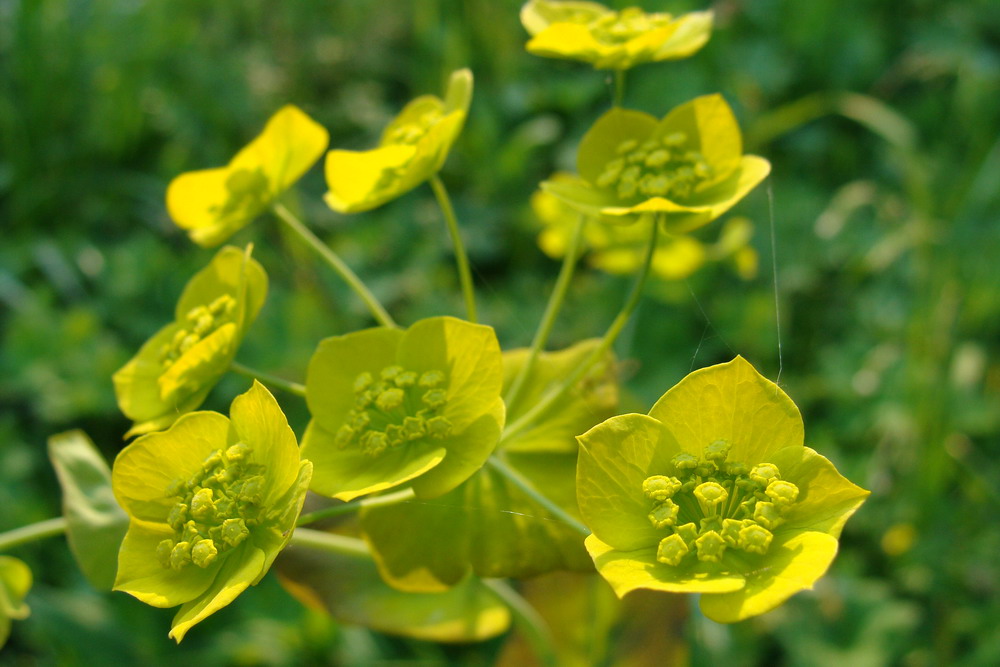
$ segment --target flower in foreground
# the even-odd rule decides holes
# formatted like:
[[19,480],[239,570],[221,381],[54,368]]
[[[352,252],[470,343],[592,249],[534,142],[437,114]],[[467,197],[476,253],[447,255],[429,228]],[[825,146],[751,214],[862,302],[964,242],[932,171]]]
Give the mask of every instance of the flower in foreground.
[[402,111],[384,130],[378,147],[368,151],[332,150],[326,155],[325,172],[329,190],[324,199],[331,208],[342,213],[353,213],[373,209],[407,192],[427,180],[441,169],[465,122],[472,96],[473,78],[468,68],[452,72],[443,101],[434,95],[424,95],[409,102]]
[[28,566],[19,559],[8,556],[0,556],[0,649],[6,642],[10,633],[11,621],[25,619],[29,614],[29,608],[23,601],[32,584],[32,573]]
[[[749,243],[752,233],[752,223],[745,218],[732,218],[725,223],[715,244],[707,244],[687,234],[659,234],[651,265],[652,274],[665,281],[681,280],[693,274],[707,262],[732,262],[739,276],[749,281],[756,273],[756,253]],[[633,225],[602,224],[600,217],[587,217],[583,231],[583,242],[589,264],[595,268],[613,274],[631,274],[642,265],[649,236],[648,224],[652,223],[653,215],[645,214]],[[564,256],[581,213],[545,190],[538,190],[532,196],[531,203],[533,211],[544,227],[538,238],[539,247],[551,258],[558,259]],[[550,182],[569,182],[574,178],[571,174],[560,172],[550,177]]]
[[578,178],[544,181],[541,187],[584,213],[608,222],[632,223],[642,214],[654,214],[664,222],[664,230],[675,233],[686,232],[709,223],[731,208],[769,174],[771,164],[762,157],[742,154],[742,137],[730,107],[720,95],[714,94],[697,98],[675,108],[661,120],[643,112],[616,108],[605,113],[583,137],[577,155]]
[[126,437],[166,428],[184,413],[197,409],[220,377],[227,371],[247,330],[262,306],[267,292],[267,277],[262,267],[250,257],[250,246],[245,251],[228,245],[219,251],[208,266],[193,276],[184,289],[175,311],[175,321],[163,328],[144,344],[136,355],[113,376],[117,401],[122,412],[135,422]]
[[325,339],[312,357],[307,371],[306,396],[312,419],[304,437],[302,451],[316,466],[311,490],[344,501],[409,482],[419,497],[439,496],[456,487],[482,466],[497,442],[504,423],[504,405],[500,395],[503,379],[502,355],[493,329],[446,316],[420,320],[408,329],[375,328]]
[[870,493],[841,476],[830,461],[803,444],[803,424],[796,405],[777,387],[739,356],[731,362],[693,372],[659,399],[647,415],[629,414],[611,418],[581,436],[577,491],[581,515],[593,532],[585,542],[599,572],[620,596],[639,588],[682,593],[702,593],[700,606],[707,617],[727,624],[769,611],[800,590],[809,589],[826,572],[837,552],[839,535],[845,523]]
[[624,70],[643,63],[680,59],[694,54],[709,40],[714,14],[710,11],[694,12],[679,16],[663,13],[645,13],[637,6],[615,11],[595,2],[568,0],[531,0],[521,9],[521,22],[533,38],[526,44],[526,50],[534,55],[587,62],[596,68]]
[[150,605],[163,608],[181,605],[173,620],[170,636],[179,642],[192,626],[231,602],[249,586],[259,582],[290,538],[312,474],[312,463],[300,459],[297,441],[274,397],[256,380],[250,390],[233,400],[229,418],[214,412],[196,412],[183,416],[167,431],[145,435],[124,449],[113,464],[112,481],[115,497],[131,518],[120,552],[115,590],[123,591]]
[[169,184],[166,197],[168,212],[176,224],[187,231],[192,241],[204,247],[216,247],[250,222],[308,171],[319,158],[328,145],[328,131],[294,105],[285,105],[269,119],[262,133],[238,153],[227,166],[183,173]]

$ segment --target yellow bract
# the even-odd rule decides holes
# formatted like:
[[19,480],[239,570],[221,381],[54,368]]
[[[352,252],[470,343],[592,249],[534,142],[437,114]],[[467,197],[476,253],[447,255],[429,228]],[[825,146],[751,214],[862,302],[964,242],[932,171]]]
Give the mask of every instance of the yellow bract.
[[271,117],[261,134],[245,147],[224,167],[187,172],[175,178],[169,185],[166,196],[168,212],[176,224],[187,231],[192,241],[204,247],[213,247],[223,242],[247,224],[301,177],[320,158],[328,143],[328,132],[294,105],[286,105]]
[[541,56],[587,62],[599,69],[625,70],[639,64],[684,58],[698,51],[709,40],[714,14],[710,11],[694,12],[680,16],[663,13],[645,13],[635,6],[615,12],[599,3],[550,0],[533,0],[522,7],[521,22],[532,37],[525,47],[530,53]]
[[368,151],[331,150],[327,155],[325,169],[329,191],[324,199],[331,208],[342,213],[353,213],[373,209],[416,187],[440,170],[452,145],[463,127],[472,96],[473,77],[468,68],[452,72],[444,100],[430,94],[413,99],[385,129],[378,147]]

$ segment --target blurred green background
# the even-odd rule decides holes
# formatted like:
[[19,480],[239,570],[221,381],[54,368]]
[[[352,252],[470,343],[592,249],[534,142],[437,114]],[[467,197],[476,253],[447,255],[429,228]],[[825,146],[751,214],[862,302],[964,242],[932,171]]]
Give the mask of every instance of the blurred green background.
[[[740,117],[748,149],[772,160],[773,177],[735,209],[754,220],[761,267],[756,280],[740,281],[727,266],[710,266],[685,282],[655,285],[617,346],[629,392],[627,408],[641,412],[691,369],[743,355],[790,394],[805,414],[807,442],[833,460],[845,475],[874,493],[843,534],[840,557],[813,593],[800,595],[772,614],[727,629],[695,617],[689,621],[692,659],[705,664],[993,665],[1000,663],[1000,462],[1000,223],[1000,5],[993,0],[853,0],[803,3],[795,0],[723,0],[714,4],[718,27],[706,48],[690,60],[640,67],[630,75],[626,104],[658,115],[699,94],[722,91]],[[610,82],[587,66],[528,56],[515,0],[463,0],[207,3],[194,0],[0,0],[0,532],[59,513],[59,489],[44,450],[47,436],[69,428],[85,428],[111,460],[129,423],[116,410],[110,376],[168,318],[184,282],[213,255],[192,245],[167,219],[162,197],[168,180],[182,171],[224,164],[286,101],[296,103],[330,130],[333,147],[365,149],[408,98],[440,90],[449,71],[469,65],[477,78],[471,117],[442,174],[454,197],[476,274],[482,320],[495,326],[505,348],[528,344],[559,266],[540,253],[528,197],[556,168],[571,168],[579,136],[610,103]],[[125,664],[177,663],[252,664],[493,663],[503,640],[455,648],[404,640],[338,624],[297,605],[271,579],[201,625],[179,649],[166,636],[170,613],[88,588],[60,538],[15,550],[35,571],[31,618],[15,624],[0,665],[85,664],[110,656]],[[371,213],[342,217],[322,205],[323,180],[318,167],[298,187],[305,219],[350,263],[401,321],[462,310],[446,234],[428,187]],[[273,283],[269,300],[237,359],[298,381],[318,339],[370,325],[364,307],[307,249],[264,216],[233,239],[252,242]],[[620,305],[627,279],[581,271],[552,343],[556,348],[602,332]],[[205,405],[222,411],[246,380],[226,377]],[[279,395],[300,435],[306,416],[302,401]],[[702,9],[704,4],[644,2],[645,9]],[[779,363],[772,256],[777,264],[781,351]]]

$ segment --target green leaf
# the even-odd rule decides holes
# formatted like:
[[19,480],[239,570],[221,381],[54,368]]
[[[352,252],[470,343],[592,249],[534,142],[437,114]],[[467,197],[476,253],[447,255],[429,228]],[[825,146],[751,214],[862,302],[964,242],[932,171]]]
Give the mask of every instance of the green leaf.
[[117,568],[117,555],[128,526],[128,517],[116,501],[112,490],[110,469],[93,443],[83,431],[75,430],[52,436],[48,442],[48,452],[63,491],[63,511],[67,521],[67,535],[70,547],[81,569],[92,585],[101,590],[112,590]]
[[379,631],[428,641],[447,642],[464,642],[481,641],[502,634],[510,625],[509,610],[475,578],[466,579],[447,591],[438,593],[407,593],[396,590],[383,582],[374,563],[370,559],[317,551],[292,545],[283,552],[277,562],[277,573],[282,584],[291,594],[308,607],[325,611],[341,622],[358,624]]

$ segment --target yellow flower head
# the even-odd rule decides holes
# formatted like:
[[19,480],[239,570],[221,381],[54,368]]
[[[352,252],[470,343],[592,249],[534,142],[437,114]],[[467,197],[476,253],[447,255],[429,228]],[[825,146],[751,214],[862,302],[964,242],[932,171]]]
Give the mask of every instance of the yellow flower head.
[[579,177],[541,183],[541,187],[587,215],[598,216],[605,221],[635,222],[641,214],[656,214],[664,223],[665,231],[677,233],[688,231],[707,224],[727,211],[766,177],[770,170],[770,163],[762,157],[742,154],[742,137],[730,107],[720,95],[715,94],[697,98],[674,109],[661,120],[642,112],[615,108],[604,114],[585,135],[578,149],[577,164]]
[[834,560],[843,526],[870,493],[842,477],[830,461],[803,444],[803,424],[796,406],[778,387],[761,376],[740,356],[733,361],[693,372],[661,397],[647,415],[629,414],[611,418],[578,438],[581,446],[577,478],[577,497],[582,517],[594,533],[585,542],[597,568],[620,597],[635,589],[702,594],[700,605],[707,617],[726,624],[767,612],[801,590],[812,588]]
[[261,134],[245,147],[224,167],[182,173],[169,184],[166,197],[168,212],[176,224],[187,231],[192,241],[204,247],[216,247],[250,222],[303,175],[320,158],[328,143],[328,132],[294,105],[286,105],[270,118]]
[[198,407],[221,376],[227,371],[247,330],[262,306],[267,292],[267,277],[262,267],[249,256],[250,248],[244,251],[227,245],[217,253],[210,264],[189,281],[176,307],[175,320],[156,333],[127,364],[116,372],[113,377],[118,404],[123,413],[135,422],[126,437],[166,428],[180,416]]
[[439,171],[464,124],[471,101],[473,82],[472,74],[467,68],[452,72],[444,99],[429,94],[413,99],[385,129],[378,147],[368,151],[331,150],[327,155],[325,169],[329,191],[324,198],[331,208],[342,213],[353,213],[373,209],[409,191]]
[[301,460],[296,439],[275,399],[256,381],[250,390],[233,400],[229,418],[214,412],[196,412],[183,416],[167,431],[145,435],[121,451],[114,464],[111,481],[115,497],[131,519],[120,549],[115,590],[123,591],[152,606],[164,608],[180,605],[169,634],[179,642],[191,627],[235,599],[246,588],[259,582],[291,537],[313,471],[310,461]]
[[634,6],[617,12],[595,2],[550,0],[531,0],[521,9],[521,22],[532,37],[525,47],[530,53],[541,56],[582,61],[592,64],[596,69],[624,70],[643,63],[680,59],[694,54],[709,40],[714,14],[710,11],[694,12],[680,16],[663,13],[646,13]]

